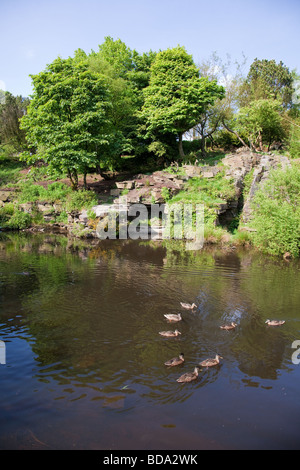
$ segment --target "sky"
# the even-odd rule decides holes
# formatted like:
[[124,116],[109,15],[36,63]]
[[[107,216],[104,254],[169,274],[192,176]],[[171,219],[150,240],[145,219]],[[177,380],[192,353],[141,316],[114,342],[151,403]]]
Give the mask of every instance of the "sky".
[[215,52],[224,62],[229,55],[232,61],[242,62],[245,56],[247,60],[243,72],[247,73],[254,58],[281,61],[290,69],[300,73],[300,0],[130,0],[0,0],[0,89],[9,91],[14,95],[30,96],[33,92],[31,74],[37,74],[58,57],[67,58],[74,55],[76,49],[81,48],[87,53],[98,50],[98,46],[109,36],[116,40],[120,39],[130,48],[140,52],[157,51],[178,46],[184,46],[197,65],[206,60]]

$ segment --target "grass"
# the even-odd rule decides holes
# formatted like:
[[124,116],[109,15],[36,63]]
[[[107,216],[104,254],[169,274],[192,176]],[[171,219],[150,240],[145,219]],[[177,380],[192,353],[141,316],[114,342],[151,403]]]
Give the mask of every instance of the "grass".
[[233,180],[224,178],[224,171],[221,171],[212,179],[200,177],[191,178],[185,185],[184,189],[170,199],[169,203],[203,203],[210,207],[216,207],[218,203],[223,203],[228,200],[233,199],[235,195],[235,188],[234,190]]
[[20,172],[24,168],[24,164],[19,161],[19,159],[13,158],[8,158],[0,153],[0,188],[8,187],[14,184],[19,180],[21,175]]
[[299,257],[300,253],[300,167],[292,163],[292,167],[285,170],[278,169],[272,171],[267,182],[256,192],[253,203],[253,216],[250,226],[257,230],[253,236],[254,244],[266,253],[273,255],[281,255],[288,251],[294,258]]

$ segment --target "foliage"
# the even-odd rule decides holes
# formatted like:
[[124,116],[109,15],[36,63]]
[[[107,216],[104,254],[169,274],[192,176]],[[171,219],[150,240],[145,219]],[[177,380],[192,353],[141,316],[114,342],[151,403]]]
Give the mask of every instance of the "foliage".
[[183,47],[178,47],[159,52],[156,57],[151,67],[151,73],[149,86],[144,89],[145,101],[140,115],[146,124],[146,135],[153,140],[160,140],[160,137],[166,134],[170,134],[178,137],[179,143],[179,153],[183,157],[182,140],[182,134],[198,123],[201,115],[206,107],[211,104],[219,97],[224,96],[224,89],[214,81],[210,81],[206,78],[199,78],[199,71],[194,63],[192,58]]
[[79,210],[83,208],[90,208],[98,203],[98,198],[94,192],[85,190],[79,190],[75,192],[68,186],[64,183],[56,182],[48,184],[47,187],[29,182],[23,181],[19,183],[17,193],[17,203],[20,204],[31,202],[44,201],[51,203],[59,202],[62,206],[62,212],[68,211]]
[[71,188],[63,183],[55,182],[50,184],[46,187],[38,184],[34,184],[30,182],[25,181],[21,181],[18,186],[18,190],[17,197],[19,203],[33,202],[38,201],[46,201],[52,203],[58,201],[65,201],[67,196],[72,192]]
[[29,99],[21,96],[14,96],[9,92],[4,92],[4,100],[0,104],[0,143],[10,145],[13,149],[18,151],[23,150],[26,146],[25,132],[20,127],[19,123],[19,119],[24,115],[29,104]]
[[91,191],[81,190],[76,191],[78,192],[72,192],[67,195],[66,199],[66,203],[65,207],[67,212],[70,212],[74,210],[79,210],[83,208],[90,209],[94,206],[98,204],[98,199],[95,193]]
[[296,119],[298,120],[294,120],[292,124],[290,129],[289,142],[289,152],[291,157],[294,158],[300,158],[300,118]]
[[2,228],[7,228],[16,230],[20,230],[29,227],[31,223],[32,219],[29,214],[22,211],[15,207],[13,203],[6,203],[0,210],[0,224]]
[[4,147],[0,148],[0,186],[6,186],[10,185],[14,183],[19,179],[20,175],[20,171],[24,168],[24,164],[21,163],[17,158],[9,157],[10,153],[10,149],[9,145]]
[[[231,58],[228,54],[226,62],[224,61],[214,51],[209,58],[201,63],[199,67],[201,77],[206,77],[211,81],[216,80],[218,84],[223,86],[225,90],[224,96],[216,100],[214,104],[208,106],[204,111],[199,122],[193,130],[197,138],[200,138],[202,156],[206,156],[206,142],[209,137],[211,143],[216,143],[222,147],[239,146],[240,142],[237,136],[227,130],[223,131],[224,121],[229,125],[239,106],[241,86],[244,80],[243,69],[247,59],[244,56],[241,64],[236,59],[233,64]],[[219,134],[217,142],[215,138],[216,133]],[[220,144],[220,136],[223,140]]]
[[170,193],[169,188],[165,187],[164,186],[161,190],[161,195],[165,202],[168,202],[170,199]]
[[279,255],[289,251],[293,257],[299,256],[300,244],[300,168],[293,164],[292,168],[284,170],[274,170],[269,179],[261,189],[256,193],[253,204],[254,212],[253,218],[251,224],[257,231],[254,236],[254,243],[266,252],[275,255]]
[[224,178],[224,172],[221,171],[212,179],[200,177],[191,178],[185,185],[184,189],[170,199],[169,203],[196,204],[204,204],[204,220],[205,226],[215,227],[214,226],[217,216],[216,209],[218,204],[234,198],[235,194],[235,188],[234,190],[233,180]]
[[281,60],[278,64],[273,60],[268,60],[266,59],[260,60],[256,58],[251,65],[247,78],[244,85],[244,95],[242,101],[244,101],[244,105],[247,105],[254,100],[271,99],[279,101],[284,108],[288,108],[292,106],[293,84],[293,75]]
[[[107,118],[106,111],[109,106],[109,97],[106,83],[102,77],[89,71],[87,65],[74,61],[70,58],[65,60],[58,58],[48,65],[45,71],[32,77],[34,88],[33,98],[28,108],[28,114],[21,119],[22,128],[26,131],[29,144],[36,148],[43,147],[44,152],[43,159],[49,166],[62,172],[66,171],[75,189],[78,185],[78,173],[86,173],[89,168],[96,166],[101,149],[105,148],[109,142],[109,122]],[[23,156],[27,162],[31,163],[36,160],[36,156],[28,153]]]
[[21,230],[27,228],[31,225],[32,219],[31,215],[27,213],[20,210],[16,209],[10,218],[7,224],[7,226],[11,229],[17,230]]
[[138,115],[144,100],[142,90],[145,87],[149,84],[150,72],[150,66],[156,54],[152,52],[140,54],[135,50],[131,50],[126,44],[119,39],[114,41],[111,37],[106,37],[104,43],[100,45],[97,53],[93,51],[88,55],[84,54],[81,50],[75,52],[75,60],[84,60],[92,72],[101,74],[107,77],[110,94],[110,102],[111,106],[107,109],[107,114],[112,126],[113,137],[108,148],[102,157],[100,166],[104,168],[109,165],[111,169],[120,167],[120,158],[122,154],[130,154],[134,151],[137,156],[144,153],[146,149],[143,140],[139,134],[139,129],[140,123]]
[[281,141],[284,136],[284,129],[282,123],[282,119],[279,113],[280,109],[280,102],[269,99],[262,99],[251,102],[249,106],[244,107],[240,109],[236,119],[236,125],[239,131],[240,130],[246,135],[250,143],[250,145],[256,149],[263,150],[263,144],[266,143],[269,147],[272,143],[272,142],[277,140]]

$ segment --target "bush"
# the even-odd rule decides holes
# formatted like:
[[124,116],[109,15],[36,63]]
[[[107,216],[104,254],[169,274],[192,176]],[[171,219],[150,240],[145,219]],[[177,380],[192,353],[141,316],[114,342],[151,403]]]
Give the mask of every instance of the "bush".
[[24,212],[17,209],[16,209],[6,225],[7,225],[8,228],[16,230],[20,230],[26,228],[30,226],[32,221],[30,214]]
[[293,158],[300,158],[300,119],[298,119],[291,127],[289,139],[289,148],[290,156]]
[[254,215],[250,225],[257,230],[253,237],[254,244],[269,254],[277,255],[281,255],[289,251],[293,257],[298,257],[300,248],[300,168],[293,164],[292,169],[282,170],[276,170],[271,173],[270,178],[266,183],[262,189],[258,190],[255,196],[253,205]]
[[63,183],[56,182],[49,184],[47,188],[40,185],[29,182],[23,182],[19,184],[18,202],[21,203],[34,202],[39,200],[42,201],[44,200],[50,202],[61,201],[61,202],[65,201],[68,194],[72,193],[72,189]]
[[16,208],[13,203],[6,203],[0,210],[0,223],[1,227],[16,230],[24,229],[30,226],[32,222],[32,218],[29,214],[22,211]]
[[74,210],[79,210],[83,208],[88,209],[98,204],[98,200],[96,194],[90,191],[84,190],[79,190],[77,191],[73,191],[69,193],[66,199],[66,212],[70,212]]

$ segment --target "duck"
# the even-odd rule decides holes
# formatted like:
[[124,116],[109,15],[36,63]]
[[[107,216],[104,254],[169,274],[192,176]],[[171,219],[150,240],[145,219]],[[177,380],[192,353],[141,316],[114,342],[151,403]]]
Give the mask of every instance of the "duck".
[[164,317],[168,320],[172,322],[177,322],[182,320],[182,317],[180,313],[178,314],[164,314]]
[[264,322],[270,326],[279,326],[284,324],[285,322],[284,320],[278,321],[280,320],[269,320],[269,319]]
[[189,372],[185,373],[178,378],[177,381],[177,382],[181,383],[185,383],[190,382],[197,379],[197,378],[199,374],[199,368],[195,367],[193,372]]
[[169,337],[175,337],[182,334],[181,333],[181,332],[176,329],[175,331],[162,331],[158,333],[162,336]]
[[184,354],[180,352],[179,357],[175,357],[169,360],[164,363],[167,366],[175,366],[179,365],[183,363],[185,359],[184,358]]
[[192,304],[180,302],[181,306],[186,309],[193,309],[197,307],[198,306],[194,303]]
[[231,322],[231,324],[228,324],[220,326],[220,328],[228,331],[229,330],[235,329],[234,328],[238,325],[234,322]]
[[217,354],[216,354],[215,358],[210,358],[205,360],[201,362],[200,363],[199,365],[207,368],[210,367],[218,365],[220,363],[220,359],[222,359],[224,358]]

